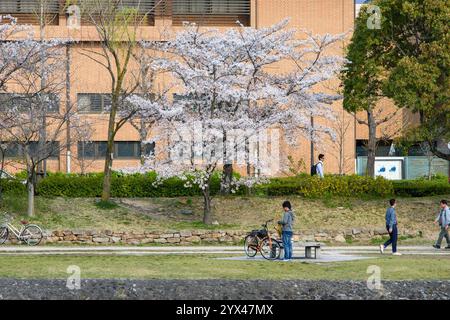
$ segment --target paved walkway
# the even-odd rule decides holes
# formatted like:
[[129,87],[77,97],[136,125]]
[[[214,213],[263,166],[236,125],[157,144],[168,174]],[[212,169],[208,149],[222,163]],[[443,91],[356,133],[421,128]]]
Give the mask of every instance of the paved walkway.
[[[243,250],[242,246],[43,246],[31,247],[24,245],[19,245],[15,246],[0,246],[0,255],[77,255],[85,254],[92,255],[152,255],[185,254],[242,254]],[[344,255],[356,255],[379,254],[378,246],[324,246],[321,250],[321,254]],[[429,246],[400,246],[398,250],[405,255],[435,255],[450,256],[450,250],[443,249],[437,250]],[[294,249],[294,255],[301,256],[304,252],[303,247],[296,246]],[[385,254],[390,254],[390,247],[385,252]]]

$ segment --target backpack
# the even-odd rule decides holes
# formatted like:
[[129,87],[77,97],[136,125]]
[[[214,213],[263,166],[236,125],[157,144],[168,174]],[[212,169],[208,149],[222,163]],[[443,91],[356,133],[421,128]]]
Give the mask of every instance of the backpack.
[[317,175],[317,164],[315,164],[311,166],[311,176]]

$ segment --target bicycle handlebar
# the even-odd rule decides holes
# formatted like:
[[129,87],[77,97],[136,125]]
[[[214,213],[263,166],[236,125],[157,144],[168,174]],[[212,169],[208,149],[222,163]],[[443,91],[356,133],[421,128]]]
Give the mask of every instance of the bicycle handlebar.
[[269,219],[271,220],[268,220],[264,223],[266,224],[261,225],[265,228],[267,228],[267,225],[268,223],[273,221],[275,219]]
[[4,212],[3,216],[5,221],[9,222],[13,220],[13,216],[10,215],[6,212]]

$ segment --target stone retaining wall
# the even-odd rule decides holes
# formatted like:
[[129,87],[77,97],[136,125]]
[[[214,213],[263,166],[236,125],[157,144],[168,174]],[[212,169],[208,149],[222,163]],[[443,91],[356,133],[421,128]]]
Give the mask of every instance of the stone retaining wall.
[[[161,232],[153,231],[137,233],[138,232],[116,232],[108,230],[98,231],[57,230],[55,231],[45,231],[44,243],[60,243],[113,244],[126,244],[133,245],[153,243],[156,244],[172,244],[187,245],[199,243],[219,243],[236,244],[241,242],[248,233],[247,231],[169,231]],[[351,242],[355,240],[368,241],[375,238],[381,239],[382,236],[388,234],[384,228],[372,229],[358,229],[354,228],[343,231],[334,231],[320,230],[313,232],[306,232],[294,233],[294,241],[311,241],[337,243]],[[401,230],[400,236],[415,237],[425,236],[419,231]]]

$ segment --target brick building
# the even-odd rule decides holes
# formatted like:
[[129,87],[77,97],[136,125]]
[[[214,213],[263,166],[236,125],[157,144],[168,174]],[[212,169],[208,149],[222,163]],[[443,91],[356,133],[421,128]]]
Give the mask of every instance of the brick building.
[[[122,0],[129,5],[139,4],[145,8],[157,7],[140,28],[138,34],[141,39],[152,40],[160,40],[162,31],[169,30],[174,33],[181,28],[183,21],[192,21],[204,26],[226,28],[234,25],[237,19],[246,26],[257,28],[271,25],[287,17],[291,18],[289,27],[307,29],[319,34],[324,33],[336,34],[350,31],[353,27],[355,15],[360,6],[352,0],[148,0]],[[88,146],[78,141],[71,141],[70,155],[64,150],[47,161],[47,166],[49,171],[79,172],[82,165],[86,171],[98,172],[103,170],[105,145],[107,134],[108,116],[102,113],[108,98],[106,94],[110,91],[110,80],[103,68],[80,53],[79,47],[91,42],[94,46],[97,39],[95,28],[91,25],[82,23],[79,29],[69,28],[69,14],[66,9],[65,1],[53,0],[46,0],[54,17],[45,28],[45,36],[49,38],[73,38],[79,43],[71,46],[71,78],[70,103],[75,103],[84,108],[83,116],[92,121],[95,131],[91,139],[92,143]],[[340,171],[346,174],[357,173],[362,174],[365,169],[366,154],[364,145],[368,135],[367,128],[356,121],[354,117],[344,112],[340,101],[333,106],[338,120],[331,123],[321,119],[314,119],[314,123],[322,123],[344,133],[341,143],[329,139],[320,145],[312,144],[308,139],[300,138],[294,148],[281,148],[280,155],[284,160],[290,154],[295,159],[303,159],[308,169],[312,158],[316,159],[319,153],[327,154],[326,173],[339,173],[339,157],[343,158],[344,165]],[[395,114],[386,125],[380,126],[378,136],[384,139],[378,150],[378,169],[384,166],[393,164],[398,165],[400,170],[390,178],[412,178],[425,174],[428,159],[418,147],[411,151],[407,157],[400,155],[392,144],[392,140],[402,127],[414,120],[414,116],[404,111]],[[140,157],[139,134],[133,126],[127,124],[117,133],[114,157],[114,169],[138,165]],[[39,31],[38,20],[31,9],[34,0],[0,0],[0,14],[10,14],[18,18],[19,23],[31,23]],[[449,162],[434,158],[432,163],[433,171],[448,174]],[[384,116],[388,115],[396,109],[387,101],[383,101],[380,107]],[[345,55],[345,42],[333,48],[334,54]],[[65,97],[60,98],[61,109],[66,104]],[[267,172],[273,175],[283,174],[280,172]],[[336,83],[332,86],[337,89],[340,83]],[[357,115],[364,120],[364,114]]]

